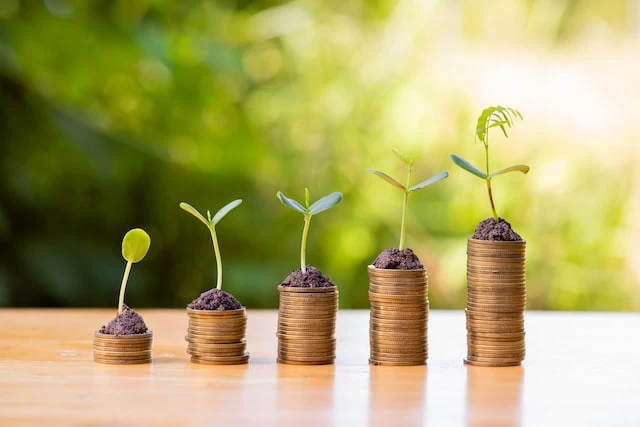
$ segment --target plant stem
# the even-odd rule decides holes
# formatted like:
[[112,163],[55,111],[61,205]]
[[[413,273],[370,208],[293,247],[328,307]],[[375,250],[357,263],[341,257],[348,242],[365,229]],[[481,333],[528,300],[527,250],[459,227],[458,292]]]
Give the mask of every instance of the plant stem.
[[124,302],[124,298],[126,286],[130,272],[132,264],[132,262],[128,260],[125,270],[122,282],[119,296],[118,313],[119,314],[121,314],[123,310]]
[[493,214],[495,222],[497,223],[499,222],[499,218],[496,210],[495,205],[493,198],[491,186],[491,178],[489,178],[490,173],[489,164],[489,134],[487,129],[485,140],[486,163],[486,171],[487,179],[486,177],[487,187],[488,193]]
[[408,190],[410,186],[410,181],[412,170],[413,163],[409,163],[408,166],[407,180],[404,192],[403,206],[402,215],[400,237],[399,248],[400,250],[404,249],[405,237],[406,217],[408,202],[409,192]]
[[491,184],[491,180],[487,178],[486,183],[487,181],[487,188],[493,214],[495,222],[497,223],[499,222],[499,218],[496,210],[492,194]]
[[301,263],[301,271],[306,274],[306,245],[309,228],[310,225],[311,215],[307,214],[304,217],[305,223],[302,236],[301,247],[301,255],[300,259]]
[[217,237],[214,226],[211,226],[210,229],[214,250],[216,260],[217,268],[217,281],[216,288],[220,290],[222,289],[222,264],[220,251],[218,243]]

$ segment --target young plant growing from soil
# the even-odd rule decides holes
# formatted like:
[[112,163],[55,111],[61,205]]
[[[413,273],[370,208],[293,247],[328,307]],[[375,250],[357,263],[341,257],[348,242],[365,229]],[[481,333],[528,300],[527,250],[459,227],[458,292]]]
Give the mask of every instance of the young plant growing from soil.
[[378,268],[391,269],[420,269],[424,268],[415,254],[411,249],[405,247],[406,218],[408,207],[409,196],[414,192],[427,187],[448,177],[448,172],[444,171],[420,182],[414,185],[411,185],[413,166],[418,157],[405,155],[397,149],[393,149],[393,153],[407,166],[407,176],[406,183],[404,184],[387,174],[379,170],[367,168],[367,171],[376,175],[385,181],[403,192],[403,203],[399,244],[397,248],[386,249],[378,255],[373,265]]
[[121,285],[119,297],[118,312],[114,319],[101,328],[100,332],[105,334],[120,335],[142,334],[147,332],[147,328],[141,316],[132,309],[127,306],[124,302],[125,291],[132,265],[141,261],[146,255],[150,247],[150,237],[144,230],[137,228],[127,232],[123,239],[122,246],[122,256],[127,262]]
[[121,286],[119,298],[118,313],[119,314],[123,313],[125,292],[132,264],[140,262],[146,255],[150,247],[150,237],[145,231],[139,228],[128,231],[124,237],[122,244],[122,256],[127,262]]
[[217,268],[217,277],[216,288],[212,289],[201,294],[200,297],[192,301],[187,308],[196,309],[223,310],[232,310],[241,308],[241,304],[231,295],[226,292],[222,291],[222,263],[216,230],[216,225],[232,210],[242,203],[242,199],[237,199],[224,206],[212,216],[208,210],[206,219],[199,211],[189,204],[184,202],[179,204],[180,208],[191,214],[205,225],[209,231],[212,240]]
[[283,280],[282,286],[322,288],[333,287],[335,286],[320,270],[312,266],[306,266],[306,245],[310,223],[312,216],[331,208],[340,202],[343,197],[341,193],[335,192],[321,198],[312,204],[310,204],[310,197],[309,190],[305,187],[305,201],[304,205],[294,200],[287,197],[281,192],[277,192],[277,198],[286,206],[300,213],[304,216],[304,225],[301,243],[300,264],[300,269],[292,272]]
[[277,192],[277,198],[286,206],[304,215],[304,225],[301,243],[301,252],[300,256],[301,270],[303,273],[307,273],[306,258],[306,244],[310,223],[312,216],[329,209],[336,205],[344,198],[340,192],[335,192],[321,198],[312,204],[310,206],[310,194],[308,188],[305,188],[305,206],[295,200],[287,197],[280,191]]
[[404,250],[405,240],[406,218],[408,205],[409,195],[414,192],[440,181],[448,177],[448,172],[444,171],[420,182],[412,186],[410,183],[413,170],[413,166],[418,157],[414,156],[406,156],[397,149],[393,149],[394,154],[407,165],[407,179],[404,185],[384,172],[377,170],[368,168],[367,171],[378,176],[393,186],[399,189],[403,192],[403,204],[399,245],[397,249]]
[[507,139],[508,135],[507,129],[512,127],[516,119],[522,120],[523,116],[518,110],[508,107],[497,106],[485,108],[478,117],[475,134],[475,139],[483,143],[485,150],[485,171],[483,171],[462,157],[455,154],[451,154],[451,158],[456,165],[475,176],[485,181],[491,206],[494,221],[497,224],[501,221],[497,213],[493,197],[491,184],[492,180],[495,176],[502,175],[511,172],[520,172],[527,174],[530,169],[528,165],[515,165],[493,172],[490,171],[489,155],[489,131],[493,128],[499,128]]

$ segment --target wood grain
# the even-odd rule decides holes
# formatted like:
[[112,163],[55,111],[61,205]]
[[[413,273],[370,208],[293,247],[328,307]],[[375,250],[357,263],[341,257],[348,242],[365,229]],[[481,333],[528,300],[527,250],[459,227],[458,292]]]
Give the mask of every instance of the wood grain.
[[113,315],[113,310],[78,310],[4,309],[0,311],[0,425],[184,425],[387,426],[434,425],[438,426],[587,425],[640,425],[640,369],[638,362],[640,315],[634,314],[559,313],[527,313],[527,358],[522,368],[478,368],[464,366],[465,332],[463,312],[430,312],[430,358],[428,367],[373,367],[368,365],[368,311],[339,311],[337,361],[335,366],[302,367],[276,364],[276,312],[248,310],[248,348],[252,357],[249,365],[220,367],[189,364],[184,339],[187,321],[185,310],[141,310],[154,335],[154,364],[142,366],[111,366],[92,363],[92,333]]

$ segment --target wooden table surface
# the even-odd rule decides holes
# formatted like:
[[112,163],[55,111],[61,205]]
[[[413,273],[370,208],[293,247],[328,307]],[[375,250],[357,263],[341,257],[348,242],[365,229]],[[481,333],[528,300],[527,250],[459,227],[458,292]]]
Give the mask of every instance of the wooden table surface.
[[640,314],[527,312],[527,358],[523,367],[503,368],[466,367],[462,362],[466,350],[464,312],[431,311],[429,326],[430,357],[428,367],[375,367],[368,365],[368,311],[339,311],[337,358],[335,366],[303,367],[276,364],[276,311],[249,310],[248,333],[249,365],[217,367],[189,363],[184,338],[187,321],[185,310],[140,310],[154,334],[154,364],[116,367],[92,362],[92,333],[115,313],[109,310],[1,309],[0,314],[0,425],[29,424],[52,425],[274,425],[311,426],[345,425],[351,427],[366,425],[505,426],[518,425],[541,426],[563,425],[594,426],[640,425],[640,374],[639,359]]

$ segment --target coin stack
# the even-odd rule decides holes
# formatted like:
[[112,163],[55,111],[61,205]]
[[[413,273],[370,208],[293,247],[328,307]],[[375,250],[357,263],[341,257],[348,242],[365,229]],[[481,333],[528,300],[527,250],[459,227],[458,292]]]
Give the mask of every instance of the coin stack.
[[277,335],[278,339],[278,362],[287,364],[306,365],[315,365],[332,364],[335,359],[336,340],[335,335],[335,328],[338,305],[338,292],[336,287],[320,288],[308,288],[283,286],[279,285],[278,289],[280,293],[280,300]]
[[525,241],[507,242],[469,239],[467,269],[468,292],[466,313],[468,354],[465,362],[471,365],[484,366],[518,366],[525,358],[525,348],[524,311],[526,303],[525,268]]
[[424,365],[428,357],[427,328],[428,324],[428,278],[425,269],[410,270],[378,269],[370,264],[369,269],[369,297],[371,310],[370,317],[370,363],[377,365],[402,366],[417,365]]
[[144,334],[126,335],[118,335],[104,334],[96,331],[94,335],[94,340],[93,344],[94,352],[94,360],[96,363],[113,364],[141,364],[150,363],[152,359],[152,332],[148,332]]
[[191,355],[191,361],[195,363],[215,365],[230,365],[247,363],[250,355],[246,351],[246,341],[245,337],[247,321],[246,310],[244,307],[236,310],[199,310],[187,309],[187,314],[189,319],[187,339],[188,344],[187,353]]

